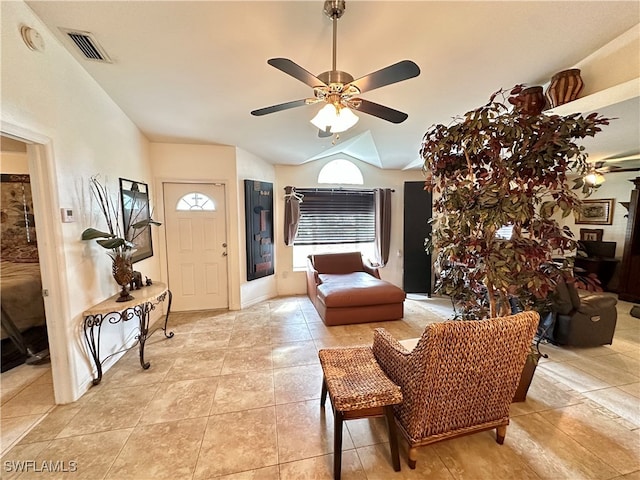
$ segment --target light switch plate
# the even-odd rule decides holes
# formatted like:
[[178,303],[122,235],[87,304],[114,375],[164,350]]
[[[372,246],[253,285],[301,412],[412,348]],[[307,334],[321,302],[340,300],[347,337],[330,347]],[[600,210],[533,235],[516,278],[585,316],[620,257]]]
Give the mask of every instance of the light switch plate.
[[61,208],[61,218],[63,223],[70,223],[75,222],[74,213],[72,209],[70,208]]

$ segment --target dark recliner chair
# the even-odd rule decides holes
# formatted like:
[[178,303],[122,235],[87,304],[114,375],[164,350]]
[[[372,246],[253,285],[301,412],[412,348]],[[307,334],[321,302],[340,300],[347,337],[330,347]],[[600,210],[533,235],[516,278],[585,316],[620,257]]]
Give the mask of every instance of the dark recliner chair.
[[598,346],[612,343],[617,319],[616,298],[612,296],[600,294],[592,294],[580,297],[573,283],[567,283],[563,281],[557,285],[553,300],[553,310],[556,315],[555,324],[552,334],[548,336],[552,342],[561,345],[588,347]]

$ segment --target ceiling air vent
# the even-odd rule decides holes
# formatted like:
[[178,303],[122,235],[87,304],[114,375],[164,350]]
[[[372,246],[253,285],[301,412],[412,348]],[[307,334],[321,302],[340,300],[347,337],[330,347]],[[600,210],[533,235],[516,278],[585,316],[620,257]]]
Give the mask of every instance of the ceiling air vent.
[[113,63],[105,51],[99,44],[93,35],[89,32],[59,28],[75,45],[80,51],[85,58],[89,60],[107,63]]

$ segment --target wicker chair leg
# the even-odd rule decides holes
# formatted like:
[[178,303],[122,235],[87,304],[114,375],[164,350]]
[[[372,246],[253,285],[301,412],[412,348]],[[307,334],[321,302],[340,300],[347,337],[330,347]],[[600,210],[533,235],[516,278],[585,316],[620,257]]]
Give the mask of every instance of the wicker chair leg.
[[324,406],[326,402],[327,392],[327,387],[326,380],[323,375],[323,378],[321,392],[321,406]]
[[409,447],[408,456],[408,464],[411,470],[416,468],[417,456],[417,448],[413,447]]
[[394,470],[397,472],[401,470],[399,455],[397,436],[396,432],[394,415],[393,406],[385,406],[384,410],[388,428],[389,440],[390,443],[391,457]]
[[501,425],[503,426],[498,426],[496,429],[496,442],[501,445],[505,442],[504,441],[506,434],[507,426],[505,425]]
[[342,412],[335,410],[334,415],[334,480],[340,480],[341,476],[341,464],[342,442],[343,416]]

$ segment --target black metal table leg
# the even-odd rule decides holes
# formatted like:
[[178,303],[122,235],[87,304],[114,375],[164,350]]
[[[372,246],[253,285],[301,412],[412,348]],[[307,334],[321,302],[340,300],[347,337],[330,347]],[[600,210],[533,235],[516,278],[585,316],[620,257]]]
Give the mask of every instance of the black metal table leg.
[[150,368],[150,363],[144,361],[144,350],[148,334],[149,326],[149,319],[150,315],[149,313],[152,308],[150,303],[146,303],[137,308],[136,308],[139,319],[140,331],[138,339],[139,345],[139,349],[140,363],[142,368],[146,370]]
[[163,330],[164,333],[166,338],[171,338],[175,335],[173,331],[168,334],[167,333],[167,324],[171,309],[172,299],[172,292],[169,290],[167,290],[168,298],[167,313],[166,313],[164,325]]
[[[84,335],[87,342],[88,348],[96,368],[97,377],[94,377],[92,384],[96,385],[100,383],[102,378],[102,366],[99,355],[100,338],[103,318],[101,314],[94,316],[89,316],[85,318],[84,325]],[[97,330],[97,338],[96,335],[96,328]]]

